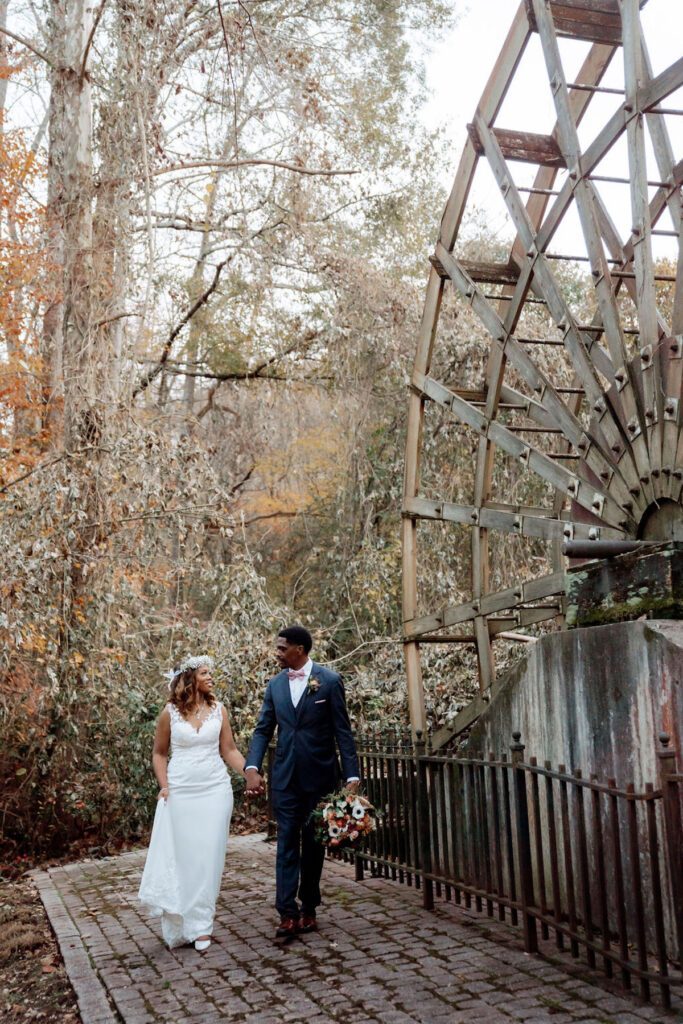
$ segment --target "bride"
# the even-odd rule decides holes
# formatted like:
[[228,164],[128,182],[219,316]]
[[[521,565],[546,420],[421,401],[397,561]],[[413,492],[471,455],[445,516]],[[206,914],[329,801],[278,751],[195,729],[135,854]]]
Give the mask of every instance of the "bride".
[[[220,888],[233,801],[231,782],[225,764],[243,775],[245,760],[235,745],[226,710],[214,697],[210,656],[199,656],[187,659],[174,674],[170,689],[170,699],[157,721],[152,762],[155,774],[160,787],[150,844],[138,895],[154,916],[161,916],[162,935],[170,948],[192,941],[198,951],[210,946],[216,899]],[[173,755],[168,760],[169,744]]]

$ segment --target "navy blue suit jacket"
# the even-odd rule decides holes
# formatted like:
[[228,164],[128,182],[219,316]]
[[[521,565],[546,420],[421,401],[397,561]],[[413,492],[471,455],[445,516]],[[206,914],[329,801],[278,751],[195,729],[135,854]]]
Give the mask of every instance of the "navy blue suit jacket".
[[336,789],[340,778],[340,770],[335,745],[336,740],[341,758],[344,779],[359,776],[359,764],[348,716],[342,679],[338,674],[314,663],[308,682],[317,680],[320,685],[316,692],[305,691],[295,709],[291,699],[288,672],[283,670],[269,680],[260,714],[245,762],[260,769],[268,746],[277,726],[277,744],[271,779],[272,790],[284,790],[294,781],[304,791],[323,795]]

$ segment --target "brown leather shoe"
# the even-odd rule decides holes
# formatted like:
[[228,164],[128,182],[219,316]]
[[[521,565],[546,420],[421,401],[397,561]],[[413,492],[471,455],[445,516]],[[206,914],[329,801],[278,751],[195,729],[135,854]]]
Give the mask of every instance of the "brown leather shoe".
[[298,919],[291,917],[282,917],[275,936],[276,940],[281,940],[288,941],[296,937],[299,927]]
[[298,929],[300,933],[307,933],[319,930],[318,929],[315,913],[309,913],[303,912]]

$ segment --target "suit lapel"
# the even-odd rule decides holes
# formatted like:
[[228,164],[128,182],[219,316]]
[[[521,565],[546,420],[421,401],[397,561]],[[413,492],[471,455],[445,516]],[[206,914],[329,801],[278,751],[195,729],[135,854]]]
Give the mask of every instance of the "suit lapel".
[[278,678],[276,691],[279,709],[281,715],[291,721],[296,721],[296,710],[292,702],[288,674],[284,669]]

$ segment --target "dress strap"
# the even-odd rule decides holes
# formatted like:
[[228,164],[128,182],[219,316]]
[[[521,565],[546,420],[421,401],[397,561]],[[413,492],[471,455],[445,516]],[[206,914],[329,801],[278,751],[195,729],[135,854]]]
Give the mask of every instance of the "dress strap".
[[168,702],[165,706],[165,710],[167,709],[169,712],[171,720],[177,722],[183,720],[182,716],[176,706],[172,702]]

